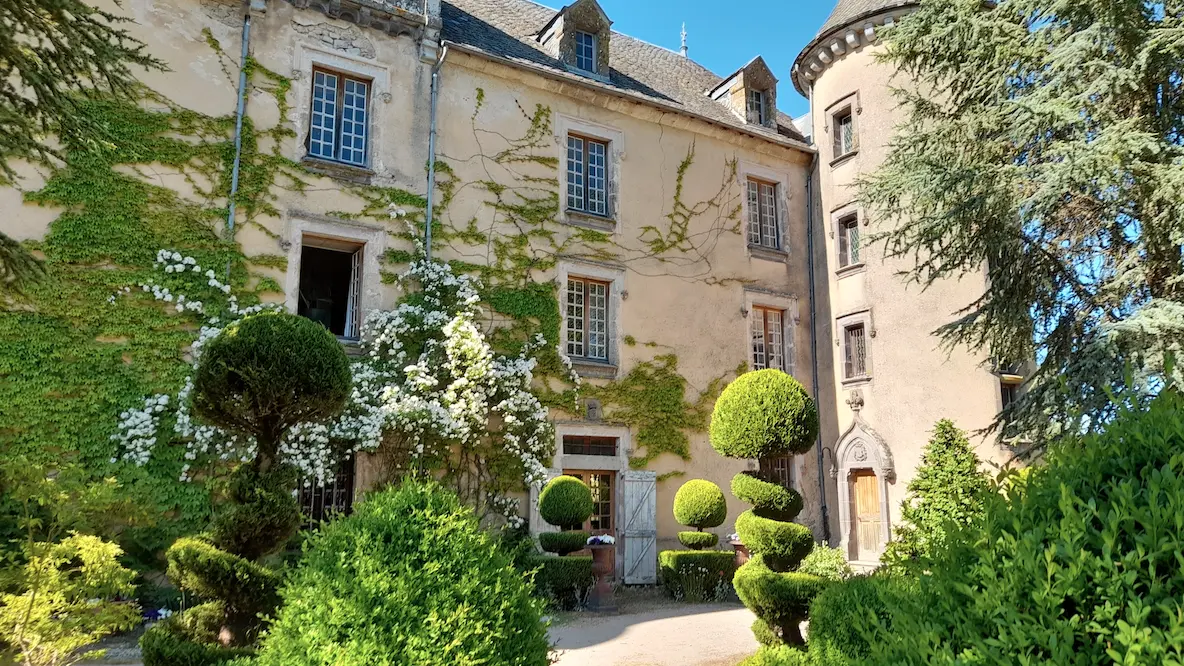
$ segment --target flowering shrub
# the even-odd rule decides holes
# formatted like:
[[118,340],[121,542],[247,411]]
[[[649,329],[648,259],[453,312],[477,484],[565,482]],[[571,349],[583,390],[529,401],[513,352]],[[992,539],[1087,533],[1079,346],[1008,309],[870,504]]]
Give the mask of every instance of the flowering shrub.
[[676,600],[694,602],[720,601],[730,597],[732,580],[735,570],[735,560],[733,552],[709,551],[670,550],[659,553],[659,566],[662,587]]

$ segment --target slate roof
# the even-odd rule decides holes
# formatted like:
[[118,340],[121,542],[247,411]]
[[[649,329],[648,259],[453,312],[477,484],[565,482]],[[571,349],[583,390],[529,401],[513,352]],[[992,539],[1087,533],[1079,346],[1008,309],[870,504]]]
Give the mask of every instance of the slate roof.
[[614,31],[610,47],[610,75],[608,83],[571,72],[559,61],[542,49],[536,38],[538,32],[553,19],[558,11],[527,0],[445,0],[442,4],[442,39],[468,50],[474,51],[590,85],[608,89],[614,93],[675,108],[742,131],[774,140],[791,140],[806,143],[789,116],[778,112],[778,130],[746,123],[722,102],[711,99],[707,93],[724,79],[680,54]]
[[907,5],[916,4],[916,0],[840,0],[818,33],[817,37],[823,37],[836,28],[845,27],[854,21],[866,16],[892,8]]

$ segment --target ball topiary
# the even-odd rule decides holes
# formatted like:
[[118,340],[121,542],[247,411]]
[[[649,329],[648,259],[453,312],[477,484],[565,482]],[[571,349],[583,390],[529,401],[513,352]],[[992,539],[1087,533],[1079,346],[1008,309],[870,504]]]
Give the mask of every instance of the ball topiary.
[[351,390],[351,375],[348,360],[341,345],[331,333],[318,323],[292,314],[267,312],[246,317],[228,326],[204,345],[194,376],[193,411],[207,421],[232,432],[255,438],[258,444],[258,458],[265,470],[270,466],[283,435],[293,426],[300,423],[321,421],[340,413]]
[[695,479],[684,483],[677,492],[674,501],[674,517],[682,525],[699,529],[719,527],[727,519],[727,508],[726,499],[720,487],[709,480]]
[[712,548],[718,544],[719,540],[718,535],[709,532],[687,531],[682,531],[678,533],[678,538],[681,544],[687,548],[693,550],[703,550]]
[[404,486],[370,495],[352,515],[335,519],[309,538],[302,560],[289,576],[280,594],[284,601],[259,650],[257,666],[321,666],[380,663],[417,664],[513,664],[517,666],[547,666],[550,646],[542,616],[545,603],[533,596],[527,578],[513,568],[510,559],[480,525],[475,515],[453,494],[433,484],[411,482]]
[[557,477],[546,484],[540,493],[538,501],[540,516],[548,523],[561,528],[572,529],[580,527],[591,515],[594,509],[594,505],[590,489],[580,479],[565,475]]
[[584,531],[568,531],[564,532],[545,532],[539,534],[540,545],[544,551],[562,556],[585,549],[587,545],[588,533]]
[[714,449],[726,458],[757,459],[789,453],[800,454],[807,452],[814,445],[819,426],[816,404],[799,382],[780,370],[769,369],[746,373],[729,384],[719,397],[714,408],[710,429],[710,440]]

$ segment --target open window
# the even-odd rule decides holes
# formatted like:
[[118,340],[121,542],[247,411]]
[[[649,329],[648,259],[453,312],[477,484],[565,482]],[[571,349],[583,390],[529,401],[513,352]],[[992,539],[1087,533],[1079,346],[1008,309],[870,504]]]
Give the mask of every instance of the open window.
[[362,290],[362,270],[365,247],[359,243],[336,239],[305,235],[303,239],[300,262],[299,293],[297,314],[321,323],[336,336],[353,341],[360,337],[361,317],[360,305]]

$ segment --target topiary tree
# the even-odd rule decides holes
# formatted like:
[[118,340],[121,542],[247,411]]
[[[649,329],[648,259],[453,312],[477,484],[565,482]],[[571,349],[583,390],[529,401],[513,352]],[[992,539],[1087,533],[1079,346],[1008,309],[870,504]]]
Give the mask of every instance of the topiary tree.
[[325,329],[313,321],[285,313],[268,312],[248,316],[228,326],[203,345],[193,383],[192,408],[200,417],[235,435],[255,440],[255,457],[238,467],[230,477],[224,503],[218,508],[208,534],[178,540],[166,553],[169,577],[178,587],[206,601],[149,630],[142,641],[145,666],[163,666],[197,659],[202,663],[218,663],[241,655],[240,647],[252,645],[258,637],[263,617],[275,611],[279,577],[259,560],[283,548],[302,522],[295,494],[297,472],[278,457],[282,443],[288,456],[300,456],[299,441],[285,441],[285,436],[295,425],[333,418],[343,407],[352,382],[348,362],[340,343]]
[[952,421],[944,419],[936,423],[932,436],[923,453],[922,462],[908,486],[906,498],[902,505],[902,520],[893,530],[893,539],[888,545],[882,560],[886,565],[899,565],[911,560],[928,556],[945,544],[949,527],[965,527],[982,514],[984,494],[989,492],[990,480],[982,470],[965,432],[956,427]]
[[541,491],[538,500],[540,517],[549,524],[559,527],[565,531],[554,533],[543,533],[539,535],[540,544],[544,550],[561,556],[584,549],[587,545],[588,533],[580,529],[593,512],[594,504],[590,489],[582,480],[571,476],[563,475],[551,480]]
[[[792,522],[804,507],[800,494],[751,472],[743,472],[733,479],[732,492],[739,499],[754,506],[736,519],[736,531],[754,556],[736,572],[733,583],[739,597],[758,617],[753,631],[764,644],[782,641],[792,644],[805,643],[798,625],[807,617],[809,603],[825,584],[823,578],[795,570],[814,547],[814,538],[808,527]],[[771,369],[747,373],[731,383],[716,402],[710,429],[711,444],[717,452],[729,458],[754,459],[789,454],[805,454],[813,446],[818,432],[818,415],[815,403],[799,382],[783,372]]]
[[284,602],[259,651],[257,666],[335,666],[347,664],[494,664],[510,666],[546,666],[550,647],[542,617],[543,603],[531,594],[530,586],[473,515],[454,495],[434,484],[409,483],[398,490],[390,489],[369,496],[352,515],[329,523],[310,539],[303,558],[280,592]]
[[704,528],[713,528],[722,525],[727,517],[727,508],[726,499],[720,487],[711,481],[695,479],[684,483],[677,492],[674,501],[674,516],[680,524],[696,528],[696,531],[684,531],[679,533],[678,538],[685,547],[694,550],[702,550],[711,548],[718,544],[718,534],[702,532]]

